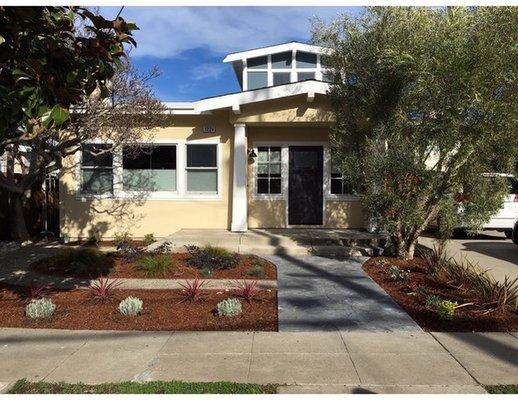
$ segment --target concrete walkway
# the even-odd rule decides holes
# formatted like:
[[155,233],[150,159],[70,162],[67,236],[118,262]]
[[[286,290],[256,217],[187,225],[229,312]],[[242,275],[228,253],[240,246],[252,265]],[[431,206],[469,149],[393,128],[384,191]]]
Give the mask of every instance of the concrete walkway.
[[284,255],[280,256],[263,256],[278,266],[278,287],[279,331],[326,331],[339,330],[352,331],[356,330],[367,331],[421,331],[419,327],[406,312],[402,309],[363,271],[362,266],[366,259],[362,257],[339,260],[315,256],[297,256]]
[[34,380],[97,383],[130,380],[140,381],[163,380],[208,381],[225,381],[281,384],[280,393],[484,393],[479,384],[518,384],[518,337],[505,333],[441,333],[409,332],[387,333],[358,332],[285,333],[267,332],[129,332],[9,329],[0,329],[0,384],[23,378]]

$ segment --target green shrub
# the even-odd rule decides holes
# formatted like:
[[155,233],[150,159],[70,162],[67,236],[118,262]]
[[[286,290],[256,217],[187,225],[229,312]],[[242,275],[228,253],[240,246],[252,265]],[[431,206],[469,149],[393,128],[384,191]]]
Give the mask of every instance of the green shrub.
[[37,267],[40,271],[45,272],[45,270],[53,270],[61,274],[88,275],[92,277],[108,273],[113,265],[113,261],[105,254],[96,248],[90,248],[69,248],[60,250],[55,256],[37,263]]
[[438,244],[433,246],[432,249],[420,249],[419,252],[420,257],[425,261],[428,270],[432,275],[436,275],[442,271],[448,264],[452,262],[452,257],[448,255],[446,247],[446,242],[442,241],[439,241]]
[[265,271],[263,266],[259,264],[255,264],[257,265],[252,265],[251,267],[247,269],[246,274],[248,276],[250,276],[258,278],[264,278],[265,274]]
[[391,280],[398,283],[403,283],[408,281],[409,277],[409,271],[403,270],[395,266],[391,266],[388,272]]
[[443,300],[436,303],[435,309],[440,319],[445,320],[452,320],[454,316],[455,309],[458,303],[447,300]]
[[143,241],[142,241],[144,246],[148,246],[155,242],[156,240],[153,233],[149,233],[144,236]]
[[242,306],[240,300],[236,298],[229,298],[222,301],[217,304],[217,314],[220,316],[234,316],[239,315],[242,311]]
[[34,299],[29,302],[26,307],[25,311],[27,317],[33,319],[44,318],[48,318],[52,316],[55,312],[56,306],[50,299],[46,298],[39,299]]
[[485,309],[491,311],[509,309],[516,310],[518,305],[518,277],[512,280],[506,277],[503,282],[496,281],[487,271],[482,270],[467,259],[460,260],[462,261],[453,260],[445,265],[439,274],[438,279],[451,285],[461,286],[470,292],[477,300],[478,305]]
[[440,296],[435,295],[431,294],[426,296],[424,302],[425,306],[432,309],[435,309],[437,304],[443,300]]
[[114,240],[113,240],[116,247],[124,246],[127,245],[131,244],[132,240],[132,237],[129,232],[119,232],[114,235]]
[[213,270],[208,268],[204,268],[203,270],[202,268],[201,274],[203,278],[211,278],[213,275]]
[[134,264],[137,269],[145,272],[149,276],[154,277],[159,276],[163,276],[170,272],[174,271],[175,267],[175,263],[170,254],[145,254],[136,259]]
[[196,246],[185,246],[190,254],[189,264],[197,268],[214,270],[226,268],[232,268],[236,266],[239,261],[239,257],[238,255],[220,247],[209,245],[200,248]]
[[425,287],[421,285],[419,285],[415,288],[414,292],[418,295],[421,296],[425,296],[427,295],[427,291]]
[[140,315],[143,307],[143,303],[141,299],[134,297],[130,296],[123,300],[119,304],[119,310],[122,315],[129,316],[133,316]]

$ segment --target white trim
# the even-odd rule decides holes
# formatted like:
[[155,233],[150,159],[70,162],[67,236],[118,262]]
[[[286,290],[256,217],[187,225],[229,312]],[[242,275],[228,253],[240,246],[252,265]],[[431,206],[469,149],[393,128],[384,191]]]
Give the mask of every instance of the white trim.
[[247,149],[246,124],[234,124],[233,152],[233,170],[232,211],[231,230],[234,232],[242,232],[247,230],[247,211],[248,207],[247,200]]
[[302,43],[296,42],[287,43],[276,45],[255,49],[239,52],[229,54],[224,58],[223,62],[226,63],[230,62],[239,61],[243,59],[252,58],[273,54],[297,50],[305,52],[318,53],[327,53],[330,49],[324,47]]
[[329,88],[329,83],[318,81],[304,81],[302,82],[296,82],[284,85],[264,88],[251,91],[237,93],[210,98],[198,101],[195,107],[195,111],[200,113],[206,111],[232,107],[234,105],[240,105],[253,103],[303,94],[310,92],[326,95]]

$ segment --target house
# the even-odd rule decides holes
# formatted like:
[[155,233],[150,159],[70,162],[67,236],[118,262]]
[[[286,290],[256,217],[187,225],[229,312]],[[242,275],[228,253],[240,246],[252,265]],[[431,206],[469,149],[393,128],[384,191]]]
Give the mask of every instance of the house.
[[325,48],[296,42],[292,42],[228,54],[223,61],[233,67],[242,91],[203,99],[198,101],[166,104],[171,117],[169,126],[157,129],[146,148],[138,152],[122,147],[116,153],[95,157],[78,155],[79,167],[62,175],[60,182],[60,222],[61,234],[71,239],[84,238],[96,231],[109,238],[125,230],[137,238],[151,232],[156,236],[165,236],[181,229],[226,229],[238,232],[253,228],[317,227],[360,228],[365,225],[361,207],[357,198],[349,193],[340,173],[334,171],[330,157],[329,134],[333,118],[327,96],[330,74],[319,62]]

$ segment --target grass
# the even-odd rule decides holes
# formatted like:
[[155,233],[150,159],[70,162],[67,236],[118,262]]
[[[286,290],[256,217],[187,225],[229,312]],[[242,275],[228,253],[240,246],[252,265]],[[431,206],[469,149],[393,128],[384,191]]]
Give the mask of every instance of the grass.
[[106,383],[95,385],[89,385],[81,383],[71,384],[60,382],[56,383],[42,382],[28,382],[25,378],[17,381],[9,391],[9,394],[204,394],[208,393],[213,394],[275,394],[277,389],[275,385],[264,385],[222,382],[193,383],[177,381],[130,382],[130,381],[115,383]]
[[145,272],[147,276],[153,277],[160,276],[164,276],[169,272],[174,271],[175,267],[175,263],[170,254],[152,254],[150,255],[144,255],[138,258],[135,262],[135,267],[139,270],[141,270]]
[[493,385],[484,386],[488,393],[493,394],[518,394],[518,385],[497,385],[491,386]]

